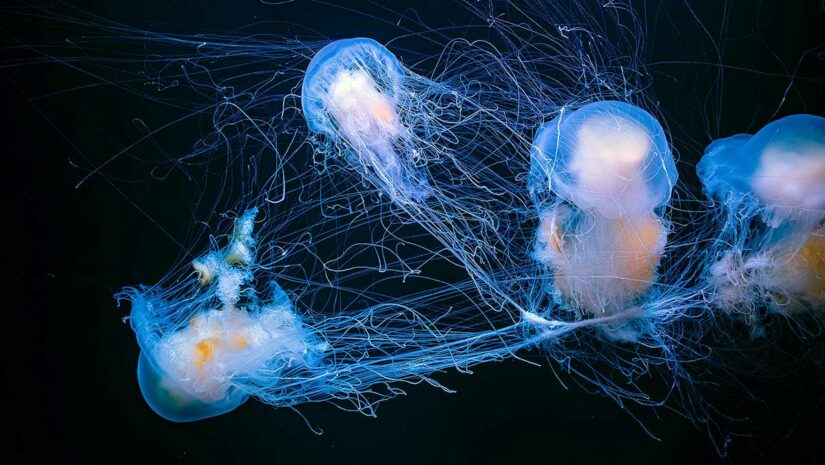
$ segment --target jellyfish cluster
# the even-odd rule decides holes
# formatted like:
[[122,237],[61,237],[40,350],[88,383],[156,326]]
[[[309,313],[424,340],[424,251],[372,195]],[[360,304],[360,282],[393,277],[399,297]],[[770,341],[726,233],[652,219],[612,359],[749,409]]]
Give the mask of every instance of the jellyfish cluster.
[[[181,423],[229,413],[252,397],[272,406],[294,408],[320,402],[372,416],[381,402],[402,394],[405,385],[424,383],[449,391],[437,378],[447,369],[468,373],[473,366],[489,362],[542,362],[621,404],[671,408],[699,422],[708,420],[702,390],[716,351],[735,350],[740,337],[770,341],[771,319],[809,326],[807,334],[817,334],[825,306],[825,117],[803,114],[777,118],[752,134],[733,135],[709,142],[698,164],[680,163],[675,155],[687,152],[670,138],[665,117],[630,70],[640,65],[599,32],[594,18],[581,18],[585,27],[529,36],[516,23],[495,25],[501,43],[448,38],[437,53],[415,53],[367,38],[272,43],[216,37],[149,36],[154,43],[192,49],[153,74],[154,87],[185,81],[199,100],[188,117],[208,117],[207,132],[176,165],[193,169],[220,156],[239,166],[240,182],[227,170],[216,201],[198,200],[208,207],[209,241],[155,284],[126,287],[115,296],[129,306],[128,320],[139,344],[138,381],[147,404],[161,417]],[[692,169],[702,184],[693,189],[679,181]],[[735,326],[747,328],[742,337],[725,330]],[[546,16],[571,14],[547,7]],[[138,34],[122,40],[148,40]],[[649,392],[651,379],[662,384]]]

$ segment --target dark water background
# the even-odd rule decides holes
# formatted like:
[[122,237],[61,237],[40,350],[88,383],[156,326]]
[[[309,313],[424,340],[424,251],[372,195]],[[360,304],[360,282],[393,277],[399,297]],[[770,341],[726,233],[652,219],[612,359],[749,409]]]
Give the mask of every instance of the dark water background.
[[[84,156],[96,161],[120,149],[140,131],[131,122],[135,117],[165,119],[151,103],[109,88],[59,95],[32,103],[29,99],[80,81],[71,70],[52,66],[5,69],[0,72],[0,93],[5,110],[0,117],[5,241],[5,303],[2,307],[4,451],[17,463],[48,455],[58,463],[319,463],[637,463],[825,463],[825,409],[819,404],[825,392],[821,373],[805,367],[788,381],[757,387],[770,393],[771,403],[751,405],[755,437],[734,438],[727,458],[720,458],[704,432],[676,414],[640,412],[640,420],[659,440],[653,439],[634,419],[609,399],[562,387],[548,369],[512,362],[478,366],[473,377],[448,372],[437,379],[459,392],[451,395],[426,386],[408,388],[408,395],[382,405],[377,419],[340,411],[328,405],[310,405],[301,410],[326,433],[314,436],[297,414],[250,402],[231,414],[192,424],[172,424],[157,417],[143,402],[134,376],[138,350],[131,331],[121,320],[129,308],[117,308],[111,295],[125,284],[155,281],[166,272],[181,248],[168,237],[185,237],[191,210],[187,188],[173,181],[115,188],[102,178],[93,178],[77,190],[73,187],[85,173],[71,165]],[[802,112],[824,115],[825,87],[808,78],[825,79],[822,45],[825,41],[825,10],[819,1],[767,1],[634,3],[647,25],[648,61],[654,80],[652,90],[678,151],[681,180],[696,183],[690,173],[704,146],[716,136],[755,130],[778,116]],[[167,32],[230,32],[253,22],[275,20],[312,28],[331,39],[367,35],[383,43],[399,35],[399,18],[414,17],[430,27],[479,23],[460,7],[447,1],[399,2],[336,2],[337,6],[299,1],[278,5],[236,1],[165,2],[150,0],[119,5],[109,1],[70,3],[105,18]],[[18,20],[1,9],[0,32],[6,58],[18,53],[7,48],[50,33],[47,24]],[[291,34],[290,27],[281,23],[271,33]],[[145,217],[132,203],[150,206]]]

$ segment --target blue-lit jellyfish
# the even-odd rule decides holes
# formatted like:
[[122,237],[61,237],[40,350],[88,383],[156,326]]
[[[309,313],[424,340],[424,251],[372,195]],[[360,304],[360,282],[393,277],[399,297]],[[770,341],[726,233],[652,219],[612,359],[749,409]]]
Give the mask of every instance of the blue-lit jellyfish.
[[[316,53],[307,68],[302,88],[302,107],[316,153],[332,162],[334,155],[344,155],[350,165],[396,209],[396,221],[416,223],[466,270],[484,295],[495,295],[486,302],[498,310],[510,297],[499,290],[499,281],[494,278],[500,263],[510,259],[506,250],[511,244],[504,233],[514,212],[523,209],[523,198],[514,195],[515,174],[521,166],[518,145],[524,141],[519,131],[520,120],[505,115],[517,113],[518,103],[511,100],[507,111],[508,89],[519,84],[510,76],[504,79],[480,65],[487,55],[491,65],[497,62],[495,55],[479,53],[473,56],[475,67],[468,66],[469,55],[447,61],[457,68],[442,72],[443,81],[435,81],[404,67],[387,48],[370,39],[358,38],[335,41]],[[525,110],[523,118],[527,119],[533,114]]]
[[[429,194],[427,179],[416,166],[425,149],[414,136],[406,121],[412,111],[423,112],[424,108],[412,108],[420,101],[408,87],[406,73],[392,53],[372,39],[359,38],[330,43],[316,54],[306,71],[301,92],[303,111],[310,130],[330,138],[341,137],[352,147],[344,153],[353,158],[353,164],[360,167],[394,198],[420,200]],[[403,107],[403,120],[399,113],[399,107]]]
[[158,296],[136,290],[128,290],[121,296],[131,300],[132,308],[129,320],[141,347],[138,374],[141,390],[147,402],[160,416],[175,421],[192,421],[221,414],[234,409],[248,399],[251,383],[263,376],[280,377],[286,373],[317,364],[326,346],[304,327],[285,293],[277,284],[273,283],[265,299],[259,299],[249,285],[253,278],[248,267],[254,261],[255,245],[252,233],[256,210],[252,209],[237,219],[234,232],[226,248],[209,253],[191,263],[197,275],[189,279],[190,284],[213,290],[188,302],[169,302]]
[[586,105],[572,112],[566,112],[542,126],[536,135],[531,154],[532,163],[528,184],[535,201],[540,220],[535,248],[535,258],[552,270],[554,289],[571,307],[592,316],[616,314],[636,307],[637,301],[656,280],[658,264],[667,244],[668,226],[661,212],[669,200],[677,178],[676,168],[662,127],[650,114],[635,106],[621,102],[605,101]]
[[821,309],[825,303],[825,174],[825,118],[811,115],[793,115],[772,122],[753,135],[742,134],[714,141],[707,149],[696,170],[709,197],[717,202],[715,208],[720,211],[722,226],[714,247],[712,263],[707,276],[712,304],[721,309],[755,315],[761,307],[783,312],[803,309]]

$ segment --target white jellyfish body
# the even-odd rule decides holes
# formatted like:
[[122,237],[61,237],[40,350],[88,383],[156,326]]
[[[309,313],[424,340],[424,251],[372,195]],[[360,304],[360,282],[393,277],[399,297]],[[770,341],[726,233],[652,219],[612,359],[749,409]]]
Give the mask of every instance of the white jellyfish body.
[[674,162],[662,128],[652,116],[640,108],[622,102],[596,102],[560,116],[542,126],[534,139],[531,155],[530,189],[536,200],[540,219],[534,255],[538,261],[550,267],[554,277],[554,287],[571,306],[593,316],[611,315],[625,310],[655,282],[657,266],[667,243],[667,226],[659,211],[669,201],[677,176]]
[[709,269],[708,281],[713,291],[712,296],[717,306],[727,310],[751,312],[764,305],[774,310],[795,310],[803,308],[821,308],[825,303],[825,143],[825,118],[809,115],[792,115],[768,124],[754,135],[738,135],[716,141],[709,145],[696,170],[709,197],[718,201],[724,224],[716,245],[715,262]]
[[248,387],[259,379],[274,380],[282,370],[292,366],[314,366],[322,355],[325,347],[300,320],[286,294],[274,282],[268,302],[260,303],[247,292],[251,276],[248,268],[254,256],[253,221],[256,210],[251,210],[236,221],[235,231],[228,246],[194,261],[193,265],[200,278],[198,284],[204,291],[199,299],[168,302],[149,293],[132,294],[132,309],[130,320],[141,348],[138,369],[139,384],[145,399],[155,412],[167,419],[180,422],[191,421],[223,414],[236,408],[255,392]]
[[280,369],[284,365],[307,362],[313,352],[307,342],[307,333],[290,307],[282,304],[274,304],[252,311],[245,309],[210,309],[194,316],[188,325],[156,341],[147,352],[141,352],[138,373],[141,390],[152,409],[165,418],[175,421],[192,421],[221,414],[232,410],[244,402],[249,394],[233,382],[239,378],[254,378],[262,373]]
[[429,195],[426,179],[415,165],[412,136],[398,110],[402,100],[409,98],[404,88],[405,71],[393,54],[372,39],[356,38],[333,42],[318,52],[308,66],[302,88],[302,108],[310,130],[327,138],[338,145],[365,175],[398,200],[417,200]]
[[644,215],[667,203],[678,176],[670,149],[661,125],[648,112],[624,102],[604,101],[586,105],[571,113],[564,113],[541,127],[534,138],[531,157],[530,189],[534,192],[548,191],[586,211],[591,211],[607,218],[634,217]]

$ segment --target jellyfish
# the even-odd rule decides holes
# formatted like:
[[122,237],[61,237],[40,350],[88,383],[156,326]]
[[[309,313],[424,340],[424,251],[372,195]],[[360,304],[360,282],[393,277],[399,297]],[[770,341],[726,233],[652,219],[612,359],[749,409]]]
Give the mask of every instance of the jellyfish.
[[[491,191],[505,196],[507,191],[494,176],[492,168],[474,157],[477,152],[494,161],[493,148],[512,128],[505,125],[480,125],[488,112],[479,100],[468,95],[465,88],[429,79],[405,68],[387,48],[371,39],[357,38],[336,41],[326,46],[315,55],[307,68],[302,89],[302,106],[315,151],[326,157],[335,154],[344,154],[350,165],[392,205],[400,210],[396,216],[402,221],[415,223],[457,260],[481,287],[496,288],[491,262],[502,255],[497,249],[496,224],[511,207],[502,205],[498,196],[490,196]],[[490,303],[496,308],[507,295],[499,293]],[[455,77],[469,78],[466,73]]]
[[712,253],[713,261],[708,270],[707,280],[711,288],[711,300],[719,309],[738,312],[753,316],[762,308],[782,313],[821,308],[825,305],[825,163],[825,118],[801,114],[788,116],[770,123],[753,135],[740,134],[715,141],[708,146],[696,170],[706,192],[720,216],[721,228]]
[[193,421],[221,414],[236,408],[249,398],[249,390],[233,383],[234,379],[254,379],[264,373],[271,377],[290,367],[314,365],[325,350],[325,345],[304,326],[285,293],[276,283],[272,283],[269,298],[260,302],[247,288],[252,277],[249,270],[254,254],[253,223],[257,210],[253,209],[236,219],[234,232],[228,246],[192,261],[196,285],[203,288],[213,288],[212,292],[186,305],[191,311],[176,307],[149,292],[128,290],[120,296],[131,300],[132,308],[129,320],[141,347],[138,365],[138,380],[145,399],[155,412],[166,419],[179,422]]
[[517,177],[523,174],[526,142],[522,131],[540,111],[531,96],[523,93],[534,82],[536,94],[544,90],[539,79],[513,67],[517,60],[504,59],[501,53],[468,45],[466,52],[457,46],[445,51],[445,69],[430,73],[439,79],[425,77],[405,67],[387,48],[368,38],[337,40],[317,52],[307,68],[302,89],[302,107],[315,152],[330,163],[334,154],[344,154],[349,165],[391,205],[398,221],[415,223],[464,269],[481,291],[482,298],[495,313],[505,308],[515,320],[520,316],[522,294],[507,288],[520,285],[506,277],[522,266],[519,242],[521,215],[530,200],[519,192]]
[[675,164],[662,127],[651,115],[640,108],[622,102],[605,101],[591,103],[571,112],[565,112],[538,129],[532,148],[528,188],[540,213],[534,253],[536,260],[550,268],[553,276],[553,288],[572,308],[591,317],[617,314],[630,308],[656,281],[658,264],[665,250],[669,228],[662,211],[668,202],[677,179]]
[[428,180],[417,166],[417,154],[422,149],[397,109],[416,97],[405,88],[406,74],[395,56],[374,40],[365,37],[331,42],[316,54],[307,68],[301,91],[303,113],[310,130],[325,137],[345,139],[349,145],[346,155],[395,198],[417,200],[429,195]]

